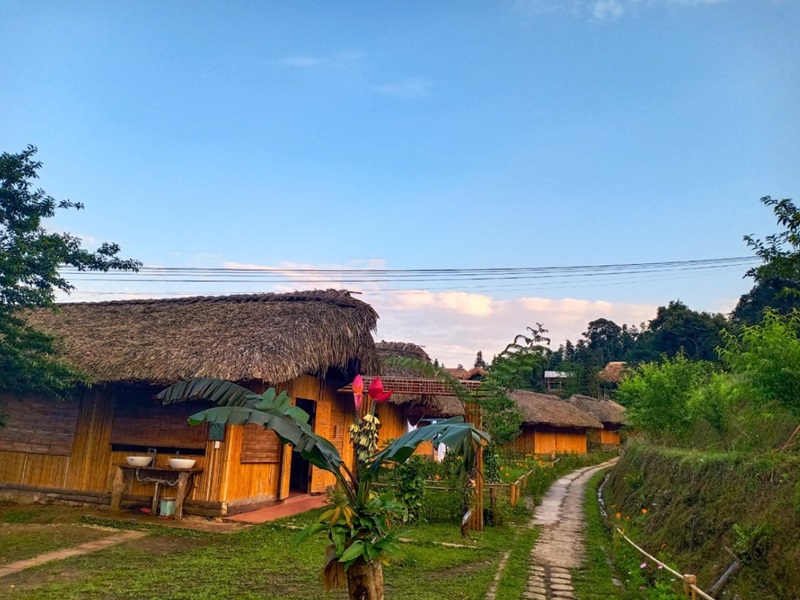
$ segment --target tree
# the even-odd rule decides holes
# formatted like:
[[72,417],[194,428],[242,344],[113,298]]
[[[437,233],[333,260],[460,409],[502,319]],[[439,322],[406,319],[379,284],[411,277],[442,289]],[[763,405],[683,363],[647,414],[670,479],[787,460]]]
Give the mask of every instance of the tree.
[[780,315],[775,311],[767,310],[762,321],[756,325],[743,327],[738,335],[726,334],[724,347],[719,351],[723,361],[732,371],[745,377],[744,387],[750,398],[763,404],[777,402],[792,411],[796,417],[800,417],[800,313],[796,312],[789,315]]
[[722,344],[722,331],[729,327],[724,315],[693,311],[679,300],[658,308],[656,316],[648,326],[649,335],[644,336],[643,342],[648,344],[653,359],[662,354],[673,358],[683,351],[691,360],[717,361],[716,349]]
[[740,324],[755,325],[760,321],[765,309],[770,308],[781,314],[788,314],[793,310],[800,307],[800,212],[790,199],[777,200],[765,195],[761,200],[764,205],[772,208],[779,224],[784,229],[761,240],[749,235],[743,236],[746,243],[762,261],[762,264],[747,271],[746,276],[754,278],[755,286],[746,294],[742,295],[731,317]]
[[772,207],[779,225],[783,227],[783,231],[768,236],[763,240],[754,238],[750,235],[743,236],[745,241],[758,257],[762,259],[763,264],[748,271],[746,275],[753,278],[757,281],[782,280],[790,291],[794,293],[800,293],[800,212],[790,199],[775,200],[768,195],[760,199],[765,206]]
[[645,363],[621,381],[616,396],[617,400],[626,407],[632,424],[635,428],[648,434],[654,439],[662,441],[670,439],[682,440],[689,434],[691,421],[689,403],[693,393],[710,378],[713,368],[711,363],[700,361],[691,361],[682,352],[671,358],[666,358],[660,363]]
[[769,279],[767,280],[757,280],[753,288],[747,293],[742,295],[732,313],[730,318],[738,324],[747,325],[755,325],[761,321],[765,310],[769,308],[781,315],[790,314],[793,310],[800,309],[800,295],[788,292],[794,286],[793,282],[783,279]]
[[63,398],[68,390],[87,377],[59,361],[58,340],[27,325],[22,313],[29,309],[54,307],[55,291],[70,292],[74,287],[58,272],[61,267],[68,266],[83,270],[135,270],[141,265],[137,261],[119,258],[119,245],[105,242],[93,253],[82,248],[80,239],[68,233],[49,233],[42,227],[42,220],[54,216],[57,209],[83,209],[83,204],[66,200],[57,201],[33,185],[43,164],[33,158],[37,150],[34,146],[29,146],[19,154],[3,153],[0,157],[0,389],[17,394],[37,392]]
[[[488,435],[458,417],[446,420],[408,432],[379,452],[367,449],[377,448],[377,419],[373,410],[354,422],[357,460],[355,472],[351,471],[331,442],[315,433],[308,423],[309,415],[292,404],[284,391],[277,395],[274,387],[259,395],[231,382],[217,379],[194,379],[170,386],[157,396],[166,404],[200,398],[216,402],[219,406],[202,411],[189,417],[190,425],[209,423],[243,425],[252,423],[274,431],[278,437],[311,464],[333,474],[346,501],[322,514],[319,520],[304,531],[302,537],[325,531],[330,541],[324,564],[323,577],[326,589],[343,586],[346,578],[350,599],[355,600],[384,600],[382,561],[396,542],[397,532],[391,529],[401,510],[400,504],[373,493],[372,488],[386,464],[401,464],[410,458],[419,444],[434,438],[462,458],[463,469],[468,472],[474,467],[477,448],[491,441]],[[387,399],[392,394],[377,390],[380,381],[377,377],[370,386],[369,395],[374,400]],[[361,390],[354,381],[355,402],[359,406]]]
[[623,344],[622,328],[614,322],[605,318],[601,318],[588,323],[587,330],[583,335],[586,339],[588,348],[594,356],[597,362],[597,366],[604,366],[607,362],[621,359],[624,351]]
[[482,351],[478,350],[474,364],[474,368],[486,368],[487,364],[483,357]]

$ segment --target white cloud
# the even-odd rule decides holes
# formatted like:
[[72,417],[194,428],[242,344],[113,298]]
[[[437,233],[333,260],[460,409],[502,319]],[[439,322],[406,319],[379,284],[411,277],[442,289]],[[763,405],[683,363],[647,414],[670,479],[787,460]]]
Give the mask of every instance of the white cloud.
[[289,69],[308,70],[319,68],[343,68],[354,66],[362,61],[365,57],[364,53],[356,50],[343,50],[327,56],[307,55],[292,55],[276,58],[269,61],[272,65]]
[[522,15],[533,18],[556,14],[568,14],[579,19],[594,21],[614,21],[641,8],[652,9],[668,6],[690,7],[721,4],[729,0],[516,0],[514,4],[514,10]]
[[407,99],[415,99],[424,97],[430,95],[433,87],[432,83],[426,80],[420,79],[410,78],[378,85],[374,85],[369,88],[376,92]]
[[526,327],[543,323],[555,349],[567,339],[577,341],[590,321],[603,317],[619,323],[638,324],[654,318],[657,306],[646,304],[623,304],[567,298],[555,299],[531,297],[509,300],[496,299],[491,296],[464,292],[415,291],[365,293],[365,299],[375,307],[381,317],[378,329],[378,340],[413,342],[423,346],[429,354],[451,367],[459,363],[466,365],[472,362],[478,350],[482,350],[487,358],[502,351],[518,333],[526,333]]
[[624,6],[617,0],[598,0],[594,5],[592,11],[593,17],[598,20],[614,20],[620,18],[624,12]]

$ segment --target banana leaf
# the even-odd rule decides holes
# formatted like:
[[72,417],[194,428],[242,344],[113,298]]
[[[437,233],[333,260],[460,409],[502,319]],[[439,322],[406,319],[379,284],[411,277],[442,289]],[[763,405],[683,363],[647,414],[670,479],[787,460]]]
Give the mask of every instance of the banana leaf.
[[216,403],[220,406],[241,407],[260,409],[265,408],[274,408],[282,411],[285,415],[307,423],[310,416],[300,408],[291,404],[291,399],[285,391],[276,394],[275,388],[270,388],[262,394],[255,393],[242,386],[226,380],[211,378],[196,378],[177,383],[160,392],[157,396],[165,405],[177,402],[199,399],[205,399]]
[[263,394],[255,394],[235,383],[205,378],[181,382],[165,389],[158,396],[164,404],[202,398],[214,401],[221,405],[192,414],[188,419],[189,425],[198,425],[204,422],[226,425],[246,425],[252,423],[274,431],[281,441],[292,445],[295,451],[311,464],[339,476],[339,469],[343,462],[336,448],[329,441],[313,432],[308,422],[309,416],[304,410],[290,404],[291,400],[285,392],[277,395],[272,387]]
[[368,469],[376,477],[381,465],[385,460],[401,463],[406,461],[420,444],[427,441],[432,441],[445,444],[449,449],[462,457],[464,468],[468,470],[474,466],[476,449],[480,446],[491,442],[490,435],[474,427],[473,423],[465,423],[462,417],[455,417],[408,432],[396,439],[383,450],[373,457]]

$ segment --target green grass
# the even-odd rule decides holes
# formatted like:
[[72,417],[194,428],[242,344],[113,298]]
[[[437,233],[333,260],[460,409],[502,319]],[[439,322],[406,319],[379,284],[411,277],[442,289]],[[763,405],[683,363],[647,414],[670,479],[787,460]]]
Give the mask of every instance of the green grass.
[[[297,533],[284,527],[287,522],[302,524],[314,518],[314,513],[273,524],[266,524],[235,534],[205,534],[199,538],[186,537],[173,530],[158,530],[157,534],[94,553],[44,565],[3,579],[0,583],[0,597],[16,599],[66,600],[73,599],[147,599],[151,598],[190,599],[268,599],[346,598],[346,591],[338,590],[325,595],[321,590],[320,573],[326,542],[322,535],[298,545],[293,542]],[[385,569],[386,598],[403,600],[482,599],[491,583],[501,556],[519,536],[513,535],[513,527],[489,528],[466,541],[478,548],[449,548],[433,543],[442,541],[464,543],[455,524],[424,524],[413,527],[407,535],[415,544],[401,544]]]
[[[697,574],[700,587],[709,588],[733,560],[723,549],[726,545],[745,557],[745,566],[732,580],[724,592],[730,597],[788,600],[800,598],[800,458],[795,452],[761,454],[710,452],[666,448],[637,443],[629,445],[613,472],[605,489],[607,501],[624,515],[638,515],[643,507],[649,511],[631,533],[642,547],[660,557],[683,572]],[[761,530],[763,536],[757,547],[753,532]]]
[[84,526],[61,524],[50,525],[28,524],[23,525],[3,523],[0,527],[0,565],[31,558],[41,554],[70,547],[112,535],[108,532]]
[[539,534],[539,528],[525,528],[518,529],[513,547],[504,571],[501,576],[496,595],[497,600],[517,600],[522,597],[527,583],[531,551]]
[[614,569],[610,563],[612,541],[609,530],[601,516],[597,500],[597,488],[608,470],[604,470],[594,475],[589,481],[585,489],[584,509],[586,517],[586,529],[587,553],[584,568],[573,571],[573,585],[576,596],[579,600],[590,600],[621,599],[626,598],[626,592],[612,583],[612,578],[615,574]]

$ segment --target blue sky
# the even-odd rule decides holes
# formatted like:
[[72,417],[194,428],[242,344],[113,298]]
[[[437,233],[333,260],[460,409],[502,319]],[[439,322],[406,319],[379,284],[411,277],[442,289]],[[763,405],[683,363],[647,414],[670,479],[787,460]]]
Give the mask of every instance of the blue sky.
[[[44,164],[41,184],[52,196],[85,202],[86,211],[58,217],[52,226],[84,235],[88,244],[112,239],[147,265],[224,267],[229,265],[420,268],[577,265],[747,256],[742,234],[765,235],[776,230],[772,213],[757,202],[761,195],[798,198],[800,183],[800,4],[789,0],[529,0],[485,2],[29,2],[0,0],[0,150],[16,152],[33,142]],[[557,342],[578,336],[588,320],[600,317],[637,323],[652,317],[657,306],[679,297],[698,310],[728,311],[749,285],[738,269],[702,276],[484,288],[414,289],[398,293],[377,285],[362,289],[381,314],[380,337],[420,343],[447,363],[470,362],[478,348],[491,355],[530,323],[545,322]],[[102,300],[145,295],[269,291],[263,286],[81,282],[73,300]]]

